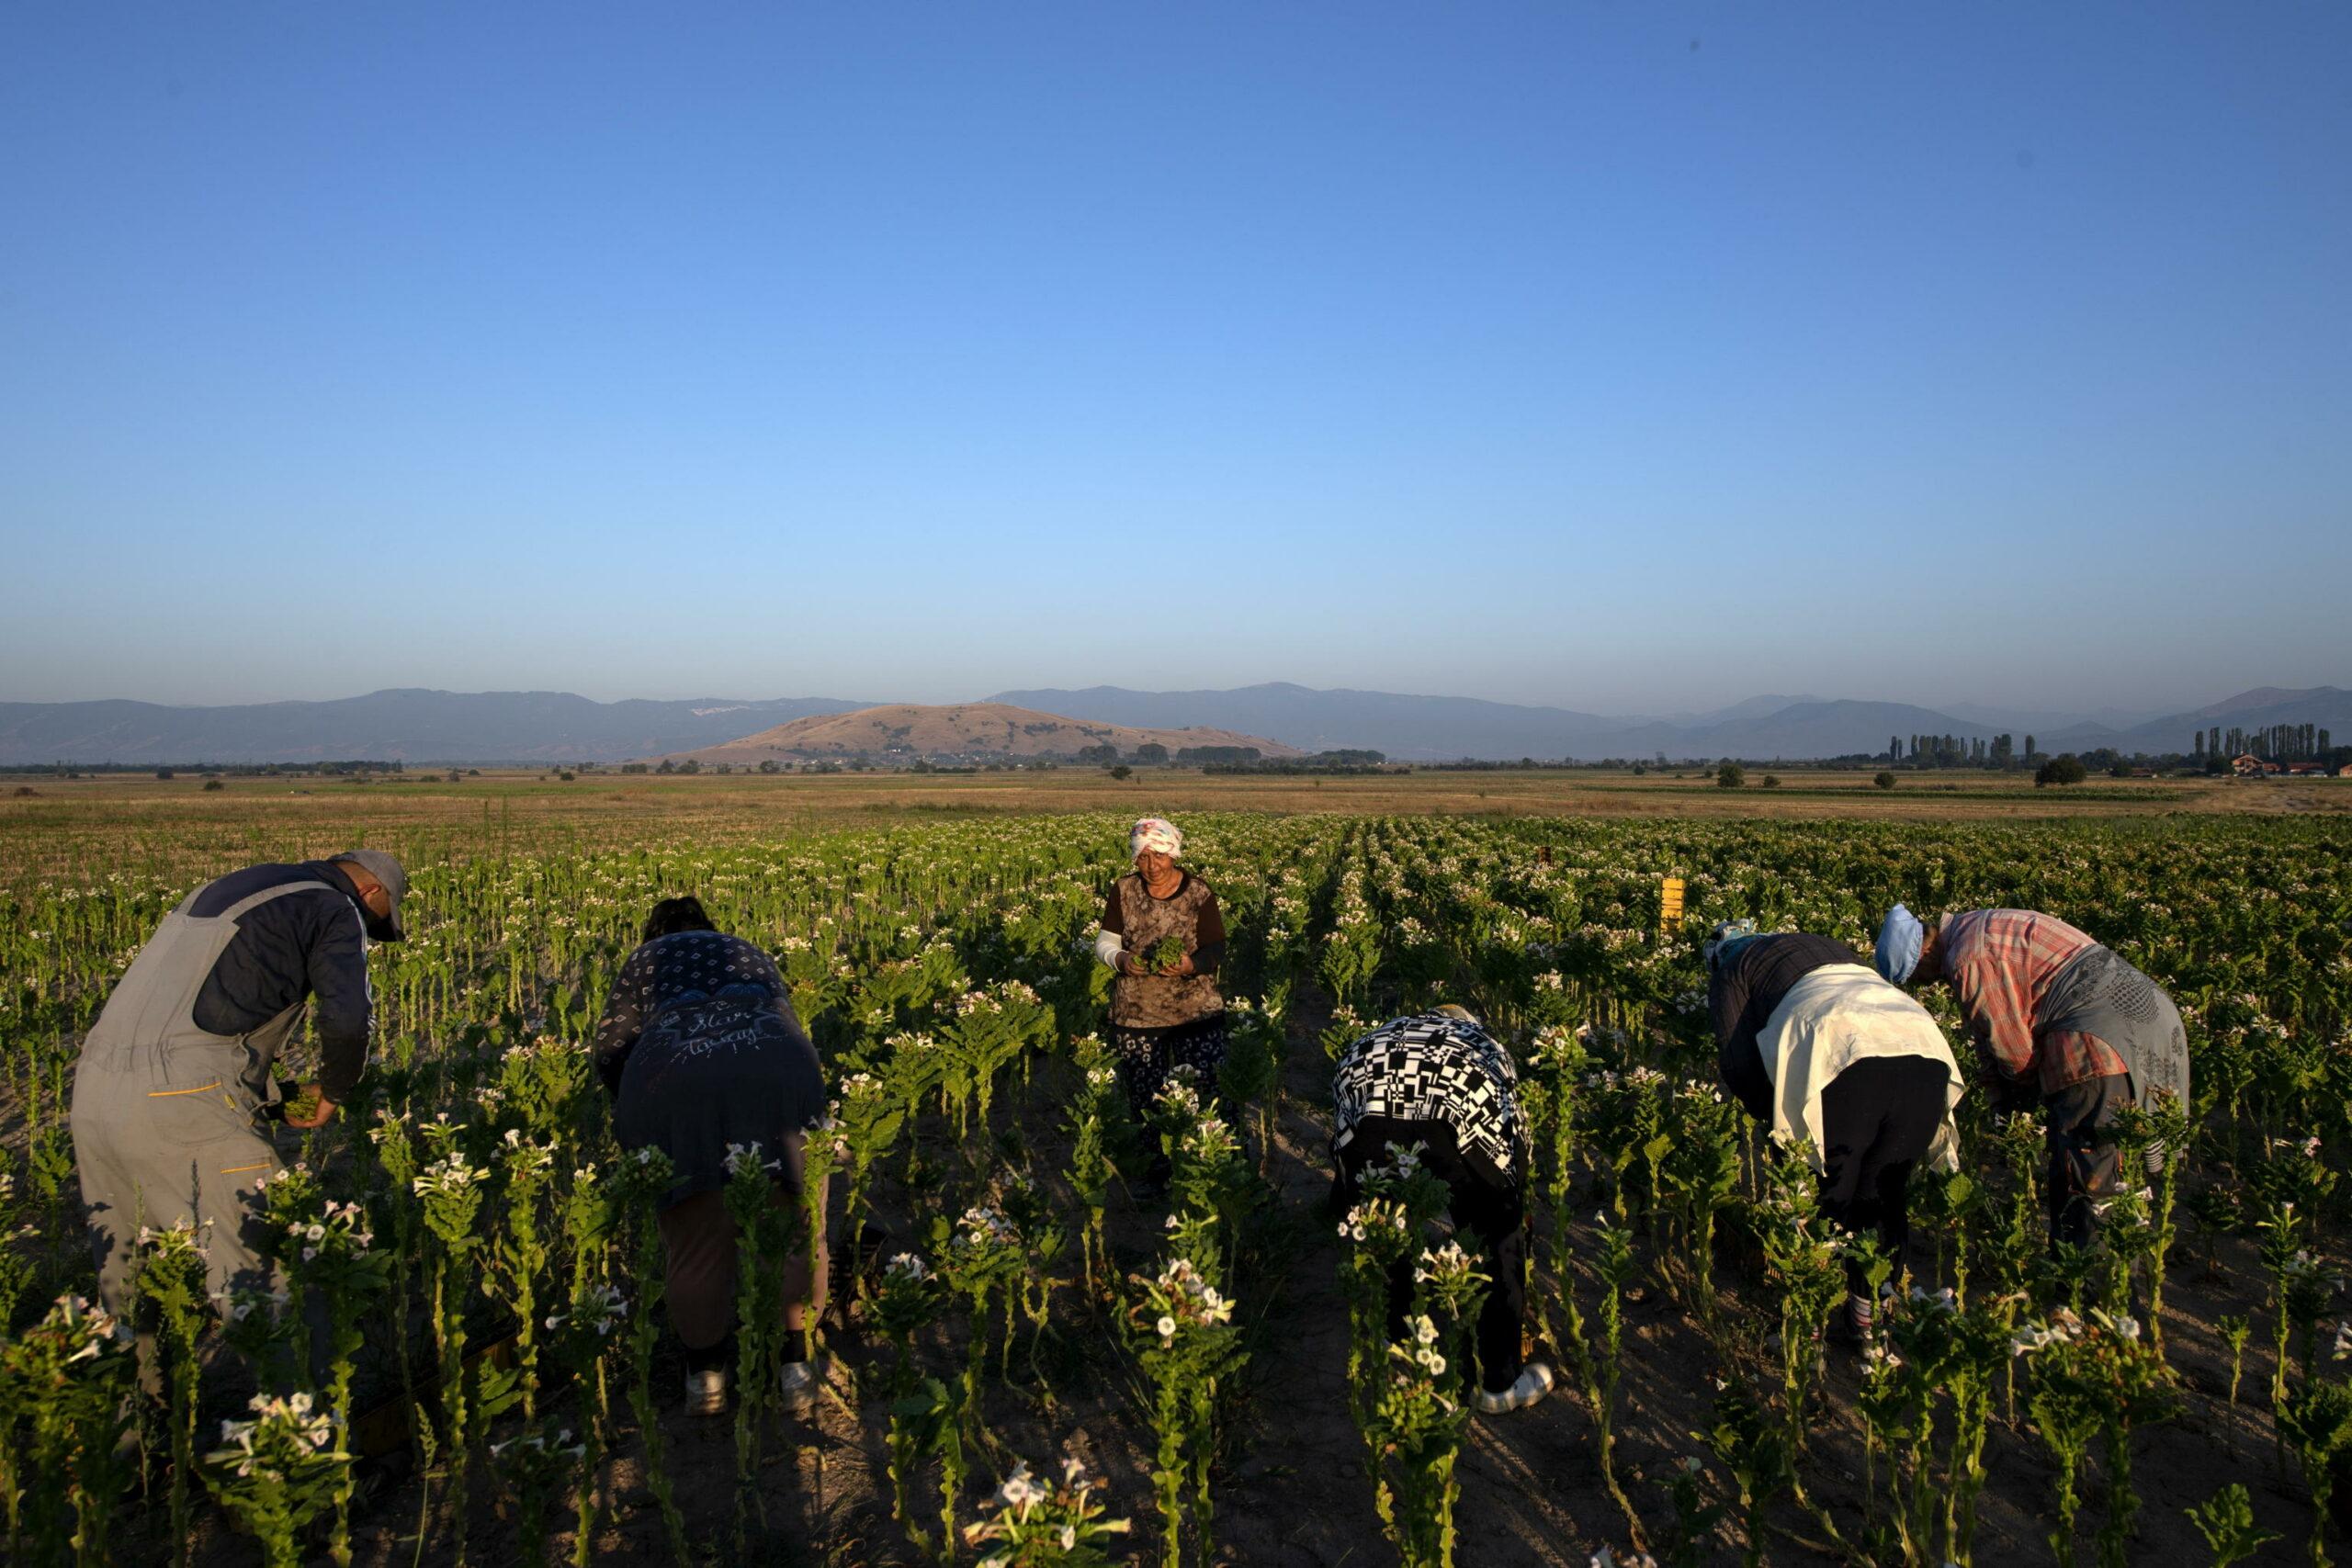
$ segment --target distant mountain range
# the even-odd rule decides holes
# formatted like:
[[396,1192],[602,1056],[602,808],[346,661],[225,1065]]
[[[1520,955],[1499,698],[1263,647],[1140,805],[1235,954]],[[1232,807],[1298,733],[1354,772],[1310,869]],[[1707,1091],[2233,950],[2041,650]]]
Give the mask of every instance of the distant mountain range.
[[[1006,692],[987,699],[1057,718],[1158,730],[1204,728],[1267,739],[1306,752],[1355,747],[1378,750],[1397,760],[1620,758],[1788,760],[1883,751],[1890,737],[1928,733],[1973,739],[2008,731],[2020,747],[2030,732],[2042,750],[2187,750],[2197,729],[2309,722],[2352,741],[2352,693],[2335,686],[2256,689],[2217,703],[2153,716],[2110,710],[2082,716],[1787,696],[1758,696],[1707,714],[1610,717],[1564,708],[1342,689],[1318,690],[1279,682],[1230,690],[1146,693],[1114,687]],[[128,701],[0,705],[0,766],[66,761],[144,764],[379,760],[414,763],[616,761],[704,751],[801,718],[861,711],[876,704],[831,698],[598,702],[563,692],[458,694],[398,688],[335,701],[186,708]]]
[[129,701],[0,705],[0,765],[64,761],[135,763],[287,762],[361,760],[414,762],[519,762],[614,761],[714,745],[796,717],[855,710],[870,704],[827,698],[596,702],[572,694],[548,692],[461,694],[423,689],[389,689],[349,699],[208,707],[176,707]]
[[1217,728],[1131,727],[1102,721],[1079,720],[999,703],[962,705],[890,705],[844,714],[806,716],[722,745],[695,750],[687,755],[702,762],[755,766],[762,761],[795,762],[851,757],[978,760],[1074,757],[1096,746],[1109,745],[1125,755],[1146,744],[1160,744],[1172,758],[1187,748],[1247,748],[1268,759],[1295,756],[1295,750],[1270,739]]
[[1891,737],[1932,734],[1986,739],[2007,730],[2020,749],[2030,733],[2041,750],[2188,750],[2195,729],[2216,723],[2251,729],[2276,723],[2312,723],[2352,739],[2352,693],[2331,685],[2301,690],[2260,688],[2205,707],[2116,727],[2087,717],[1972,708],[1973,718],[1914,705],[1799,697],[1754,698],[1708,714],[1667,718],[1603,716],[1563,708],[1340,689],[1321,690],[1279,682],[1227,691],[1146,693],[1114,687],[1006,692],[990,699],[1108,723],[1212,725],[1271,735],[1308,751],[1347,747],[1373,748],[1398,760],[1647,757],[1793,760],[1883,751]]

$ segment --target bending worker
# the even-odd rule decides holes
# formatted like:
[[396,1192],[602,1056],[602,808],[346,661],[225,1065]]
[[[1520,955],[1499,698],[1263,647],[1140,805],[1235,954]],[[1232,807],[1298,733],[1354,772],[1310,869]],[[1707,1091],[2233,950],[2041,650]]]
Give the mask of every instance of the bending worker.
[[[1532,1405],[1550,1392],[1554,1377],[1547,1364],[1524,1362],[1521,1350],[1527,1263],[1523,1226],[1526,1156],[1511,1057],[1465,1009],[1449,1006],[1430,1013],[1394,1020],[1352,1043],[1340,1056],[1334,1077],[1334,1154],[1340,1201],[1348,1207],[1359,1201],[1363,1173],[1392,1162],[1396,1153],[1419,1145],[1422,1168],[1446,1183],[1453,1224],[1484,1240],[1490,1283],[1476,1326],[1480,1412],[1497,1415]],[[1412,1259],[1401,1259],[1390,1281],[1391,1338],[1403,1332],[1402,1303],[1410,1298]]]
[[[1948,1170],[1957,1166],[1957,1139],[1949,1118],[1963,1089],[1960,1068],[1938,1025],[1918,1003],[1871,971],[1848,946],[1826,937],[1806,934],[1757,935],[1751,921],[1720,925],[1703,949],[1709,972],[1709,1010],[1719,1045],[1719,1072],[1725,1089],[1783,1145],[1802,1142],[1819,1175],[1822,1213],[1858,1236],[1871,1235],[1899,1273],[1908,1239],[1906,1190],[1911,1171],[1924,1159]],[[1874,1314],[1866,1260],[1856,1248],[1847,1253],[1848,1301],[1829,1327],[1832,1338],[1853,1345],[1869,1338]]]
[[[697,898],[662,899],[650,910],[639,946],[623,963],[598,1028],[594,1053],[601,1078],[615,1098],[614,1130],[625,1151],[656,1145],[667,1155],[677,1175],[657,1214],[665,1257],[665,1300],[673,1325],[686,1349],[686,1407],[695,1415],[717,1415],[727,1407],[729,1369],[736,1363],[738,1227],[726,1203],[731,1151],[755,1149],[775,1170],[774,1202],[799,1197],[806,1168],[806,1135],[822,1124],[828,1111],[820,1062],[796,1016],[775,961],[751,941],[718,931]],[[825,1241],[820,1230],[808,1251],[796,1253],[783,1268],[781,1319],[797,1342],[809,1313],[823,1308]],[[797,1355],[779,1367],[781,1398],[796,1413],[805,1413],[818,1398],[820,1371]]]
[[211,1292],[269,1288],[272,1269],[260,1250],[259,1185],[281,1162],[256,1118],[277,1111],[282,1097],[271,1069],[310,998],[315,998],[321,1077],[298,1093],[316,1106],[285,1121],[297,1129],[322,1126],[355,1089],[367,1064],[373,1010],[366,966],[368,942],[399,941],[406,877],[397,860],[381,851],[356,850],[322,862],[251,866],[199,886],[169,913],[114,989],[82,1048],[71,1104],[71,1128],[105,1307],[121,1315],[139,1230],[195,1224],[202,1234]]
[[[2185,1110],[2189,1106],[2189,1061],[2184,1028],[2175,1003],[2149,977],[2084,932],[2047,914],[2001,908],[1946,915],[1928,927],[1899,903],[1887,914],[1876,941],[1875,965],[1880,974],[1897,985],[1947,984],[2009,1109],[2028,1109],[2038,1097],[2047,1112],[2051,1240],[2087,1247],[2096,1237],[2097,1202],[2114,1191],[2118,1153],[2106,1131],[2122,1107],[2150,1107],[2158,1092],[2170,1092]],[[2145,1155],[2151,1172],[2161,1169],[2165,1152],[2156,1144]]]

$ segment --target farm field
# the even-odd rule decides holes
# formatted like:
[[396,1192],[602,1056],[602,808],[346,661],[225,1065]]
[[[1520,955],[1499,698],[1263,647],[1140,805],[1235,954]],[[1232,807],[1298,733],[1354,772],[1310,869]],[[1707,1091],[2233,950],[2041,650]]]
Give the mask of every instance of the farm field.
[[1791,772],[1771,790],[1757,767],[1747,788],[1723,791],[1703,773],[1540,770],[1336,776],[1215,775],[1177,768],[1118,780],[1095,768],[967,774],[627,775],[607,772],[561,781],[555,771],[492,770],[451,783],[437,770],[361,783],[343,779],[224,777],[218,791],[187,773],[166,782],[145,775],[0,779],[0,868],[52,870],[107,854],[157,867],[225,863],[242,854],[340,847],[356,831],[461,856],[509,842],[548,852],[686,840],[729,840],[954,817],[1096,811],[1238,811],[1329,815],[1429,814],[1963,821],[2157,816],[2173,813],[2290,816],[2352,812],[2352,781],[2095,780],[2075,787],[2036,789],[2026,773],[1904,773],[1892,792],[1873,788],[1870,772]]
[[[1788,774],[1781,790],[1717,791],[1707,779],[1555,773],[1114,780],[1068,774],[423,782],[41,780],[0,802],[0,1195],[10,1238],[0,1258],[0,1481],[18,1562],[188,1554],[194,1561],[980,1562],[1315,1564],[1677,1562],[2200,1562],[2224,1560],[2185,1510],[2242,1487],[2253,1561],[2320,1560],[2337,1459],[2352,1439],[2352,1364],[2338,1359],[2346,1159],[2351,1153],[2352,787],[2131,780],[2052,793],[1988,776]],[[1840,1286],[1803,1166],[1777,1155],[1715,1091],[1697,937],[1733,916],[1867,943],[1894,898],[1926,911],[2021,903],[2078,923],[2168,986],[2188,1022],[2196,1066],[2189,1156],[2113,1217],[2111,1254],[2064,1267],[2043,1258],[2039,1130],[1962,1101],[1962,1174],[1922,1182],[1897,1358],[1868,1364],[1805,1332]],[[62,1106],[81,1034],[153,923],[194,885],[242,863],[334,852],[363,837],[409,865],[411,940],[375,953],[379,1038],[363,1103],[280,1147],[300,1174],[271,1188],[293,1283],[346,1332],[313,1404],[277,1409],[220,1465],[221,1420],[248,1418],[223,1339],[300,1379],[288,1342],[305,1303],[208,1304],[170,1290],[187,1244],[159,1237],[153,1260],[164,1339],[220,1364],[146,1411],[142,1487],[107,1460],[130,1357],[57,1299],[91,1290]],[[582,1046],[650,904],[686,891],[779,960],[836,1098],[830,1203],[755,1230],[751,1267],[774,1268],[820,1223],[843,1256],[821,1337],[838,1370],[814,1416],[685,1417],[658,1303],[657,1177],[621,1156]],[[1469,1005],[1516,1054],[1532,1136],[1531,1328],[1563,1388],[1526,1413],[1465,1418],[1445,1377],[1390,1354],[1374,1295],[1386,1256],[1423,1245],[1411,1183],[1393,1224],[1329,1211],[1331,1055],[1372,1022],[1442,999]],[[1233,931],[1224,985],[1238,1024],[1225,1078],[1132,1123],[1099,1055],[1102,972],[1089,945],[1131,818],[1175,814]],[[1003,1519],[1014,1466],[1053,1483],[1079,1459],[1094,1490],[1046,1486],[1026,1519]],[[1177,1167],[1166,1199],[1139,1202],[1125,1180],[1164,1147]],[[1661,930],[1663,874],[1687,879],[1685,914]],[[1423,1306],[1448,1347],[1459,1319],[1436,1286]]]

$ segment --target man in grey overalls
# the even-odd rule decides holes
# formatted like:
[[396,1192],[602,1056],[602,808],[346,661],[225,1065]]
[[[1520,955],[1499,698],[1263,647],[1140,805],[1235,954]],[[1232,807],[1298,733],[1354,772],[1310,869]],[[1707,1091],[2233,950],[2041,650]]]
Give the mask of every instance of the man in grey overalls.
[[322,862],[248,867],[200,886],[166,917],[115,988],[81,1049],[71,1109],[71,1129],[105,1306],[123,1314],[139,1232],[193,1222],[208,1258],[209,1290],[220,1298],[234,1288],[268,1289],[272,1272],[260,1249],[259,1185],[282,1164],[259,1118],[280,1111],[274,1060],[314,996],[322,1058],[320,1079],[302,1088],[316,1108],[288,1123],[303,1129],[322,1125],[355,1088],[366,1064],[373,1005],[366,971],[368,942],[399,940],[406,876],[395,858],[380,851],[358,850]]

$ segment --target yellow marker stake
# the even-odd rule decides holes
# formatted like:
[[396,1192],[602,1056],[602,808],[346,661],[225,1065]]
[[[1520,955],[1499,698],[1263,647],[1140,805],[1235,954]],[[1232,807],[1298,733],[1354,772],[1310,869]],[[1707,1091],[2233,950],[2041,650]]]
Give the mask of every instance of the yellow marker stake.
[[1661,881],[1660,929],[1662,932],[1670,932],[1679,922],[1683,915],[1685,886],[1684,880],[1678,876],[1666,876]]

